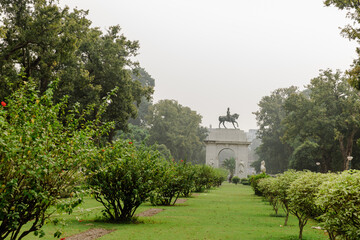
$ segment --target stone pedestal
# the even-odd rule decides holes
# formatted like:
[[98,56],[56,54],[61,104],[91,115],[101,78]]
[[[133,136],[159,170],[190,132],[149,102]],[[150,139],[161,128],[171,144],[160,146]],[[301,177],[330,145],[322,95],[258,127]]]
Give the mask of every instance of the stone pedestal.
[[241,130],[237,129],[210,129],[209,134],[205,141],[206,145],[206,164],[216,167],[220,167],[224,157],[225,158],[234,157],[236,162],[236,167],[234,176],[239,176],[237,177],[243,178],[247,177],[249,165],[248,154],[248,147],[251,143],[247,141],[247,139],[245,132]]

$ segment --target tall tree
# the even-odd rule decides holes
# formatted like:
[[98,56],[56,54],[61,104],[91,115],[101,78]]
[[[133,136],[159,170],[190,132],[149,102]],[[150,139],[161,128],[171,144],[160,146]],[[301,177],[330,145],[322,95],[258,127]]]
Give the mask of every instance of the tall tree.
[[301,170],[306,169],[313,170],[317,170],[316,162],[321,162],[321,166],[324,171],[330,170],[336,152],[334,150],[334,132],[329,119],[325,117],[326,113],[321,109],[313,104],[308,93],[310,91],[304,91],[293,95],[288,98],[284,106],[287,114],[286,118],[283,120],[284,134],[282,141],[287,143],[292,149],[292,153],[290,157],[290,163],[289,167],[294,169]]
[[52,1],[44,0],[2,0],[0,3],[0,21],[3,32],[0,44],[0,67],[1,73],[0,77],[1,89],[1,96],[3,99],[16,89],[23,80],[17,76],[20,71],[24,72],[23,77],[27,78],[31,77],[38,80],[38,87],[41,93],[45,91],[51,81],[58,77],[65,67],[63,63],[69,58],[73,57],[75,52],[89,28],[91,22],[85,18],[87,12],[78,10],[70,12],[68,7],[61,9]]
[[200,126],[201,120],[202,117],[188,107],[184,107],[174,100],[160,100],[159,102],[150,107],[150,113],[147,117],[147,120],[150,126],[150,134],[149,143],[152,144],[154,143],[163,144],[169,149],[173,157],[177,160],[187,160],[196,163],[205,163],[204,141],[207,134],[206,128]]
[[[360,2],[357,0],[325,0],[324,3],[327,6],[334,6],[342,10],[346,10],[347,14],[346,16],[352,20],[352,24],[347,25],[341,29],[341,34],[345,37],[349,38],[350,40],[354,40],[360,43]],[[350,70],[346,71],[349,77],[348,80],[351,86],[360,91],[360,49],[358,46],[356,50],[359,58],[354,60],[353,64]]]
[[[146,126],[146,116],[147,116],[149,112],[149,108],[152,104],[152,99],[146,98],[147,97],[142,97],[141,99],[141,103],[137,105],[138,107],[137,117],[135,118],[131,118],[129,121],[131,124],[139,126]],[[137,73],[132,75],[133,80],[135,81],[139,81],[143,87],[147,87],[154,88],[155,86],[155,79],[143,68],[137,68]]]
[[[32,78],[37,80],[37,84],[41,94],[46,90],[50,82],[59,77],[59,85],[55,94],[55,100],[59,101],[64,95],[69,95],[69,110],[75,104],[80,103],[80,108],[84,108],[88,105],[95,105],[94,116],[98,110],[98,107],[102,99],[111,91],[116,88],[116,93],[109,102],[108,110],[103,116],[103,121],[115,121],[117,129],[126,129],[128,118],[136,117],[137,111],[136,104],[140,104],[142,97],[150,98],[153,91],[151,86],[142,86],[140,82],[132,79],[133,69],[138,67],[138,63],[132,60],[137,54],[139,47],[138,41],[131,41],[121,34],[119,26],[110,27],[105,34],[97,28],[90,28],[91,22],[86,18],[88,12],[76,9],[72,11],[67,7],[62,9],[53,0],[1,0],[0,6],[0,97],[3,99],[16,89],[24,79]],[[109,135],[110,142],[114,134],[114,129]]]
[[297,169],[304,168],[304,160],[310,161],[306,167],[316,169],[315,164],[318,160],[321,164],[322,171],[326,172],[329,170],[343,170],[348,168],[348,164],[347,156],[352,154],[356,134],[359,132],[360,124],[360,99],[357,93],[351,88],[346,79],[339,70],[334,73],[330,70],[321,71],[319,77],[312,79],[310,84],[307,87],[309,94],[308,96],[302,93],[295,95],[288,99],[285,105],[287,116],[284,121],[284,125],[286,129],[283,140],[291,145],[295,149],[292,156],[296,163],[302,162],[302,167],[298,165]]
[[[136,56],[139,45],[137,41],[133,41],[127,40],[125,36],[120,35],[120,26],[114,26],[109,28],[108,32],[104,36],[98,29],[92,29],[91,36],[79,47],[84,65],[84,69],[88,72],[93,84],[101,86],[99,94],[99,99],[104,98],[112,89],[117,88],[116,94],[109,103],[107,111],[104,115],[104,121],[115,121],[116,129],[126,129],[128,120],[131,117],[136,118],[137,110],[136,104],[140,104],[143,96],[149,99],[153,91],[152,86],[142,86],[140,82],[132,79],[132,71],[128,68],[137,68],[139,63],[131,61],[131,57]],[[116,130],[112,130],[109,135],[109,140],[111,141]],[[75,92],[72,96],[77,96]]]
[[284,127],[282,124],[282,120],[286,117],[284,106],[285,101],[289,96],[297,91],[297,87],[289,87],[275,90],[270,96],[266,96],[262,98],[258,105],[260,109],[255,113],[258,126],[259,126],[258,136],[262,143],[257,149],[256,151],[260,159],[253,164],[260,166],[260,161],[265,161],[267,170],[270,173],[278,173],[287,170],[289,162],[289,157],[291,154],[291,149],[289,145],[280,141],[284,133]]

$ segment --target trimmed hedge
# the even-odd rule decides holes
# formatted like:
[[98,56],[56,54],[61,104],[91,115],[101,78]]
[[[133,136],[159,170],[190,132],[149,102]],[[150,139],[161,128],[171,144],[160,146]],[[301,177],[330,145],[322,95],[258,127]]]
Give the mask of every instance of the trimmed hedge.
[[[324,174],[307,171],[298,172],[290,170],[272,179],[266,178],[264,174],[252,177],[252,187],[257,195],[263,195],[273,206],[279,203],[284,209],[287,215],[285,221],[286,226],[289,211],[299,219],[299,239],[302,239],[303,228],[310,218],[317,220],[322,227],[327,230],[329,239],[360,239],[360,171],[357,170],[345,171],[339,174],[331,173]],[[275,206],[273,210],[277,211]]]

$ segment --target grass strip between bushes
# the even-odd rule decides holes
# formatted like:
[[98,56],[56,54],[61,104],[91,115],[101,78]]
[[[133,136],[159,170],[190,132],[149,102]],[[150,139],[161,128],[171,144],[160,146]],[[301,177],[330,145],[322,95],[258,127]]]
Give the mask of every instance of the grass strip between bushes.
[[[298,223],[296,218],[291,216],[287,226],[283,227],[284,217],[274,217],[274,213],[270,205],[261,198],[254,195],[252,189],[248,186],[225,183],[221,187],[199,195],[190,198],[184,203],[169,207],[163,206],[154,207],[147,203],[143,204],[137,211],[137,213],[153,208],[161,208],[166,210],[150,217],[138,217],[138,223],[132,224],[115,224],[103,222],[98,220],[101,216],[101,205],[94,200],[89,198],[85,199],[85,203],[71,215],[63,215],[59,217],[65,219],[66,224],[62,229],[63,233],[62,238],[83,232],[92,228],[103,228],[117,230],[100,238],[102,240],[135,239],[222,239],[239,239],[243,240],[252,239],[298,239]],[[314,221],[310,221],[306,226],[304,230],[304,239],[312,240],[323,239],[328,239],[323,231],[310,228],[318,224]],[[54,239],[53,234],[59,227],[51,223],[47,223],[43,229],[46,234],[42,239],[46,240]],[[38,237],[31,235],[25,239],[38,239]]]

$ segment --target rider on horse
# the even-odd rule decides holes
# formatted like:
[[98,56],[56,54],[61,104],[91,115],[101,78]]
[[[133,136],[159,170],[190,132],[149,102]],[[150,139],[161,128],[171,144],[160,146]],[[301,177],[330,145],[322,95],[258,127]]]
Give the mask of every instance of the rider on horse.
[[239,116],[240,115],[236,114],[236,113],[232,115],[230,114],[230,110],[231,109],[227,108],[227,115],[225,116],[220,116],[219,119],[219,129],[221,124],[221,122],[226,129],[226,127],[224,123],[227,121],[227,122],[231,122],[233,125],[236,130],[235,122],[238,127],[238,122],[237,124],[236,120]]

